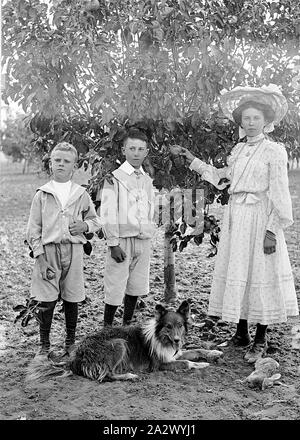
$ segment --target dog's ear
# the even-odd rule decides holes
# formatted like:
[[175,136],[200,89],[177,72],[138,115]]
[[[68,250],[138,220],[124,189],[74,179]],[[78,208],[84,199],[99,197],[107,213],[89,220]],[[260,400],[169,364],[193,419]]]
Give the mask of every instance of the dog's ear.
[[181,304],[177,310],[177,313],[181,314],[184,318],[186,320],[190,319],[189,318],[190,311],[190,307],[188,301],[186,300],[184,300]]
[[164,316],[167,312],[166,308],[160,304],[156,304],[155,311],[155,316],[157,320],[158,320]]

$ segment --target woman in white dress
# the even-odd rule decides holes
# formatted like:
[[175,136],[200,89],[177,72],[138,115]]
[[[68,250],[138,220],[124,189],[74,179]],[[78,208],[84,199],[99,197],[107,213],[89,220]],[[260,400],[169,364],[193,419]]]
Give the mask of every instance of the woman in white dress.
[[[181,147],[173,152],[184,156],[191,169],[199,173],[202,178],[221,188],[219,180],[226,177],[230,182],[229,191],[229,202],[225,209],[209,302],[208,315],[220,317],[226,321],[237,323],[237,330],[230,342],[236,346],[250,346],[244,358],[251,363],[263,356],[267,348],[266,330],[269,324],[286,322],[288,316],[297,316],[299,312],[293,277],[283,230],[293,223],[291,198],[289,192],[287,168],[287,154],[284,146],[267,138],[265,133],[272,131],[288,110],[286,100],[275,84],[263,88],[238,87],[221,96],[221,106],[225,115],[236,122],[240,127],[240,137],[248,136],[246,142],[238,143],[232,150],[226,167],[218,169],[198,159],[188,150]],[[248,329],[248,323],[256,323],[256,333],[252,345]]]

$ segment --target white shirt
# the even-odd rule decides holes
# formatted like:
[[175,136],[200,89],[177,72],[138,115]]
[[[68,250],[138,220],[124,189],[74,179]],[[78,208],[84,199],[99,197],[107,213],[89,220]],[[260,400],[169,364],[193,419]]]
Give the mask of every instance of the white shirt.
[[101,197],[101,201],[100,216],[103,223],[103,229],[109,246],[115,246],[119,244],[119,238],[136,237],[142,239],[147,239],[152,238],[154,231],[154,224],[153,220],[154,214],[154,189],[152,184],[152,180],[145,172],[142,167],[137,170],[126,161],[117,169],[113,172],[114,178],[113,185],[105,181]]
[[61,203],[63,210],[69,198],[72,183],[71,180],[70,180],[66,182],[59,182],[52,180],[52,184],[55,191]]

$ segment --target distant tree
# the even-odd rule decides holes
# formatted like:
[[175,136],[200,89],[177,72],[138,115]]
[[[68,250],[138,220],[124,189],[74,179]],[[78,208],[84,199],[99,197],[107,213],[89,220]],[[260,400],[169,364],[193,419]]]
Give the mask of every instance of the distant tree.
[[29,127],[26,123],[24,115],[19,115],[15,116],[9,116],[5,122],[5,125],[1,132],[1,141],[2,151],[8,156],[12,157],[13,161],[18,162],[24,160],[23,173],[27,170],[28,163],[33,157],[34,153],[32,147],[32,142],[34,137],[32,132]]

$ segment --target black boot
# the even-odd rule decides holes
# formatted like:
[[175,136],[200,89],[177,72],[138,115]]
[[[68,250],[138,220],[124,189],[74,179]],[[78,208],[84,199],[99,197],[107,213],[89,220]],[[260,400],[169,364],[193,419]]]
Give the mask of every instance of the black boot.
[[238,324],[237,325],[237,329],[235,334],[231,339],[231,345],[238,347],[245,347],[249,345],[251,341],[251,339],[248,330],[248,324],[247,320],[243,319],[240,319]]
[[111,326],[113,322],[114,316],[118,307],[118,306],[107,304],[105,304],[104,313],[104,326]]
[[259,359],[263,357],[266,352],[268,347],[267,340],[266,332],[267,330],[267,325],[262,325],[258,323],[256,327],[256,332],[254,341],[252,345],[244,357],[245,360],[249,363],[254,363]]
[[75,343],[75,337],[78,315],[78,303],[69,302],[64,300],[64,308],[65,318],[66,328],[65,349],[68,354],[72,349]]
[[123,321],[123,325],[129,325],[133,316],[135,308],[137,302],[138,296],[134,296],[128,295],[126,294],[124,298],[124,310]]
[[267,330],[267,325],[262,325],[258,323],[256,327],[256,332],[254,342],[259,343],[265,343],[267,342],[267,338],[266,334]]
[[40,320],[40,346],[37,354],[48,354],[50,349],[50,333],[53,316],[54,310],[56,304],[56,300],[51,302],[40,302],[38,316]]

